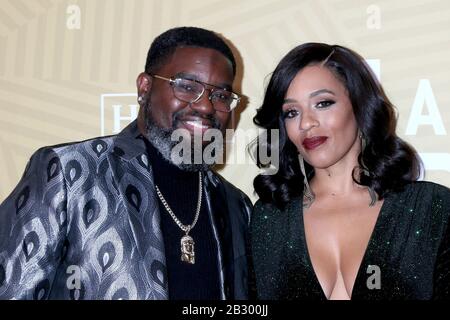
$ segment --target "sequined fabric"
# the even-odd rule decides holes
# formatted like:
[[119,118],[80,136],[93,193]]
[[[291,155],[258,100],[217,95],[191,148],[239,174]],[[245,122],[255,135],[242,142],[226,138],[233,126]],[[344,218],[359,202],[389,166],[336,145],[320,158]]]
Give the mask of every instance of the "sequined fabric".
[[[448,224],[450,213],[450,190],[440,185],[429,182],[417,182],[409,184],[402,192],[388,195],[381,210],[357,275],[351,298],[356,300],[450,299],[450,232]],[[325,300],[326,298],[315,274],[307,251],[303,220],[303,214],[299,199],[290,202],[283,212],[269,204],[264,204],[258,201],[255,205],[251,228],[251,244],[256,277],[257,294],[259,299],[302,299]],[[379,288],[373,288],[370,277],[374,274],[374,266],[378,267],[381,284]]]

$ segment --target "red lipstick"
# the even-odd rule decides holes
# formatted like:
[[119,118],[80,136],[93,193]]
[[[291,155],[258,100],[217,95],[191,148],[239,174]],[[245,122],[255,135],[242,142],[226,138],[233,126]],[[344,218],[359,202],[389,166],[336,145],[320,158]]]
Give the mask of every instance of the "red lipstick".
[[328,138],[329,137],[321,136],[318,136],[310,138],[305,138],[302,143],[305,148],[305,149],[310,150],[314,149],[323,144]]

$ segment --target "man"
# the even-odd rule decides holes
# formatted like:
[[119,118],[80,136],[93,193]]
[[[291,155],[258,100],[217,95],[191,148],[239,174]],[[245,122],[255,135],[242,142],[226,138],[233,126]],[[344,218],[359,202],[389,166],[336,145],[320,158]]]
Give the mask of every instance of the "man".
[[[244,194],[213,172],[204,161],[174,161],[173,149],[180,141],[172,141],[174,132],[182,130],[182,138],[187,138],[193,155],[204,150],[209,142],[202,137],[207,130],[218,129],[223,133],[233,109],[240,99],[231,89],[235,73],[235,60],[228,46],[213,32],[198,28],[184,27],[169,30],[156,38],[150,47],[144,72],[137,79],[138,101],[141,107],[138,119],[117,135],[64,145],[42,148],[33,155],[18,186],[0,207],[0,299],[39,299],[246,299],[248,295],[247,229],[252,205]],[[200,145],[194,143],[200,136]]]

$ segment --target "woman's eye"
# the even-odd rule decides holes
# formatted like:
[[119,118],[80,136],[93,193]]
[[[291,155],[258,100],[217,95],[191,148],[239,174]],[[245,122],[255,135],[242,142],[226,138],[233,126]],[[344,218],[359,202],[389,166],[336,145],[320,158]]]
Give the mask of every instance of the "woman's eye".
[[317,108],[325,108],[330,106],[334,104],[335,102],[331,100],[323,100],[325,101],[321,101],[318,103],[316,105]]
[[283,118],[285,119],[289,119],[293,118],[298,115],[298,111],[294,109],[289,109],[291,110],[287,110],[283,112]]

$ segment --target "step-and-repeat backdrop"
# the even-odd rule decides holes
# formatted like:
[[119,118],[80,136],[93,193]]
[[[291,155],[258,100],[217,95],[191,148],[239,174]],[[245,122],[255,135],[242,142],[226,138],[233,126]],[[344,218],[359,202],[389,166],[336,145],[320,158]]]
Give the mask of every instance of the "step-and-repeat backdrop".
[[251,181],[258,172],[245,153],[245,144],[251,139],[255,128],[251,120],[261,102],[268,77],[282,56],[298,44],[311,41],[345,45],[359,52],[371,65],[398,111],[398,134],[416,148],[423,160],[426,169],[425,178],[450,187],[450,94],[450,1],[444,0],[243,0],[0,0],[0,202],[8,195],[17,183],[31,154],[40,147],[117,133],[137,116],[135,80],[144,67],[147,50],[153,38],[169,28],[184,25],[204,27],[220,33],[232,43],[240,61],[237,87],[246,97],[246,104],[233,116],[233,122],[242,132],[239,138],[228,137],[229,163],[220,172],[255,200]]

